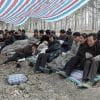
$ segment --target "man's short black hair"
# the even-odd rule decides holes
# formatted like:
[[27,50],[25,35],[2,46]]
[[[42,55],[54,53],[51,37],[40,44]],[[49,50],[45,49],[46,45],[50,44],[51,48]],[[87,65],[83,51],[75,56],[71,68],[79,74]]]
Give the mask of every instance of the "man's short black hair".
[[99,41],[100,39],[100,29],[97,33],[97,37]]
[[5,32],[2,30],[0,30],[0,34],[3,34]]
[[82,33],[81,36],[85,39],[86,39],[88,35],[86,33]]
[[5,32],[8,32],[7,28],[6,30],[5,28]]
[[52,34],[48,36],[50,37],[49,38],[53,37],[54,41],[56,39],[54,35]]
[[97,37],[96,33],[91,33],[87,36],[89,37],[93,36],[93,39],[96,40],[97,38]]
[[50,35],[51,34],[51,30],[46,30],[46,35]]
[[23,28],[22,33],[25,33],[25,30]]
[[61,28],[60,33],[66,33],[66,32],[63,28],[62,30]]
[[38,30],[36,29],[35,28],[34,33],[38,33]]
[[19,32],[21,32],[21,29],[18,29]]
[[55,35],[57,33],[53,30],[51,30],[51,33]]
[[39,30],[39,33],[44,34],[44,30]]
[[73,35],[75,37],[80,36],[80,32],[74,32]]

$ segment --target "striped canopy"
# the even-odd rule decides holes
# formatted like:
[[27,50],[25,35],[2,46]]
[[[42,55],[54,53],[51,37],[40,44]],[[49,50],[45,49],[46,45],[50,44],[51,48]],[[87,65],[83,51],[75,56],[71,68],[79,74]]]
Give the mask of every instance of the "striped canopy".
[[0,0],[0,21],[3,21],[7,23],[11,23],[16,25],[20,25],[24,23],[27,19],[31,17],[36,18],[42,19],[47,21],[48,22],[58,21],[59,20],[71,14],[78,9],[87,3],[90,0]]

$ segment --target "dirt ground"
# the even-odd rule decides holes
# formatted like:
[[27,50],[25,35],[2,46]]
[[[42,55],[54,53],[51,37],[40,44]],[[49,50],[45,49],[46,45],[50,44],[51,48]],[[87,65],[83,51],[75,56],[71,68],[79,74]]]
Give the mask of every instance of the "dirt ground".
[[[22,62],[21,64],[21,68],[17,68],[14,66],[16,66],[15,62],[12,62],[5,65],[0,65],[0,100],[100,100],[100,87],[99,89],[100,83],[98,83],[95,87],[88,89],[78,89],[73,83],[69,82],[68,82],[60,77],[55,73],[51,74],[42,74],[44,73],[36,74],[34,73],[32,68],[28,66],[29,65],[25,62]],[[22,84],[18,85],[14,85],[12,86],[7,83],[7,76],[15,73],[21,74],[25,74],[28,78],[28,79],[27,83]],[[0,55],[0,63],[4,61],[5,60],[5,56]]]

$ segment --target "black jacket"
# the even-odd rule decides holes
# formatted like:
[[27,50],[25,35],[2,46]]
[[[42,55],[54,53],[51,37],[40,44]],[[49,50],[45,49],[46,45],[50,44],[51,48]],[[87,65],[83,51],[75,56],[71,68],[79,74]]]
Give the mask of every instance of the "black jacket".
[[16,53],[23,56],[23,57],[27,57],[32,55],[32,46],[30,45],[27,46],[21,49],[16,50]]
[[87,45],[87,43],[82,44],[80,45],[77,53],[76,56],[80,56],[78,57],[83,58],[85,57],[85,52]]
[[59,42],[55,40],[53,42],[49,44],[48,49],[46,51],[48,58],[47,56],[48,60],[46,61],[51,62],[54,58],[58,57],[61,52],[61,46]]
[[100,42],[98,40],[93,47],[89,47],[88,44],[86,48],[85,47],[85,52],[88,52],[92,54],[93,56],[94,57],[98,55],[100,55]]
[[11,37],[6,39],[5,41],[5,45],[8,45],[13,43],[14,41],[15,43],[15,39],[12,35]]

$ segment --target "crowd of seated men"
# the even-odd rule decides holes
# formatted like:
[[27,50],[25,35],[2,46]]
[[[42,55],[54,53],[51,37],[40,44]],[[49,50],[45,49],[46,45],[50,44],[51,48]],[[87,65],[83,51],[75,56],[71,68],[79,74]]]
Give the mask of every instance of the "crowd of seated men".
[[[35,38],[39,40],[39,43],[35,43],[22,49],[16,50],[16,53],[11,57],[7,59],[8,60],[4,62],[5,64],[11,61],[18,61],[18,59],[23,58],[31,57],[36,60],[34,64],[33,65],[31,64],[35,73],[41,72],[45,72],[47,71],[52,72],[52,69],[46,65],[48,64],[46,63],[50,63],[54,61],[54,60],[58,60],[60,61],[56,64],[60,63],[61,64],[60,68],[57,69],[56,73],[66,78],[67,77],[69,77],[73,70],[77,69],[82,70],[83,70],[83,76],[82,80],[83,84],[86,84],[91,85],[92,82],[97,73],[100,71],[100,64],[99,66],[100,58],[100,30],[97,34],[95,33],[85,34],[87,33],[74,32],[69,28],[67,31],[63,29],[62,28],[59,32],[60,35],[58,36],[55,30],[39,30],[35,29],[34,31],[33,38]],[[12,44],[15,40],[22,40],[27,38],[27,36],[25,34],[25,30],[11,31],[9,31],[5,30],[5,32],[1,31],[1,34],[3,34],[3,39],[4,43],[1,47],[1,48],[0,52],[6,45]],[[34,55],[36,55],[36,59],[34,57]]]
[[22,40],[27,39],[27,37],[25,33],[25,30],[20,30],[20,29],[17,31],[13,30],[7,31],[9,30],[2,31],[4,30],[0,30],[0,42],[4,42],[3,43],[1,46],[0,51],[1,53],[2,49],[8,45],[12,44],[17,40]]

